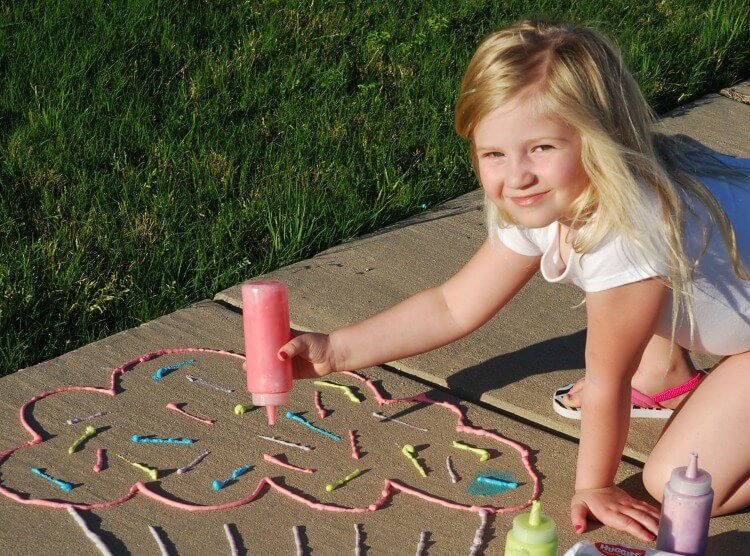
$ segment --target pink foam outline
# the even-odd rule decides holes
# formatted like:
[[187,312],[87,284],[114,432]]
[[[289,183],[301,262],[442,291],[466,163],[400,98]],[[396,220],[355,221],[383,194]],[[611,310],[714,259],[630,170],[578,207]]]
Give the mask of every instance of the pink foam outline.
[[[433,400],[424,394],[396,399],[384,397],[372,380],[354,372],[343,373],[364,383],[370,388],[380,406],[406,402],[430,404],[447,408],[457,415],[456,432],[494,439],[513,448],[520,454],[525,467],[533,483],[532,497],[525,503],[508,507],[483,506],[462,504],[429,494],[393,479],[385,479],[380,498],[365,507],[349,507],[312,501],[282,486],[269,477],[261,478],[252,494],[244,498],[222,504],[208,505],[195,504],[164,496],[140,481],[134,484],[127,494],[115,500],[92,504],[76,503],[45,499],[29,499],[22,496],[0,483],[0,493],[19,503],[52,508],[73,508],[85,511],[110,508],[124,503],[140,493],[151,499],[172,507],[189,511],[213,511],[236,508],[252,502],[268,487],[273,489],[295,501],[316,510],[351,513],[363,513],[374,512],[386,505],[394,494],[401,492],[447,508],[478,513],[483,510],[492,514],[516,512],[528,508],[539,496],[541,487],[538,473],[530,461],[530,452],[526,447],[499,434],[468,425],[462,410],[455,404]],[[77,391],[86,391],[115,396],[119,377],[137,365],[165,355],[202,352],[230,356],[244,361],[245,355],[236,352],[206,348],[165,348],[148,353],[124,363],[112,372],[109,388],[86,386],[69,386],[48,391],[36,396],[24,403],[19,412],[19,419],[32,438],[27,441],[0,453],[0,465],[15,452],[21,449],[42,443],[44,438],[36,431],[27,418],[27,412],[32,405],[47,397],[64,392]]]

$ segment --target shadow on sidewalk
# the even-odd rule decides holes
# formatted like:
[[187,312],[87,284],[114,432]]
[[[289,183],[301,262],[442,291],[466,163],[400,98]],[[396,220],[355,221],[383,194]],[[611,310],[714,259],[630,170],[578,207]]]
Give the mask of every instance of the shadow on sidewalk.
[[581,369],[585,367],[584,351],[585,347],[586,329],[567,335],[554,338],[537,343],[516,351],[496,356],[481,363],[462,370],[449,377],[447,381],[449,388],[458,392],[470,392],[476,397],[484,392],[498,389],[527,377],[552,371]]

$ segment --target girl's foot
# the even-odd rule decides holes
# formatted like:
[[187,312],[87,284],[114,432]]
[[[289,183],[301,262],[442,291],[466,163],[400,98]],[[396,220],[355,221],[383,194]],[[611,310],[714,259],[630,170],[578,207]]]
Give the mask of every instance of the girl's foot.
[[[638,386],[634,379],[631,384],[634,389],[650,397],[675,387],[683,384],[695,376],[695,370],[693,374],[683,379],[666,381],[666,379],[662,382],[663,386],[659,388],[643,388]],[[583,378],[576,382],[568,393],[563,396],[562,401],[564,405],[570,408],[581,408],[581,395],[584,385],[585,379]],[[684,393],[659,402],[659,405],[668,409],[676,409],[689,393],[688,391]]]
[[[648,396],[652,396],[683,384],[695,376],[697,371],[685,350],[667,339],[655,335],[645,349],[638,368],[631,381],[632,388]],[[564,405],[571,408],[581,408],[581,395],[584,385],[584,379],[580,379],[562,399]],[[659,403],[663,408],[673,409],[679,406],[689,392],[670,398]]]

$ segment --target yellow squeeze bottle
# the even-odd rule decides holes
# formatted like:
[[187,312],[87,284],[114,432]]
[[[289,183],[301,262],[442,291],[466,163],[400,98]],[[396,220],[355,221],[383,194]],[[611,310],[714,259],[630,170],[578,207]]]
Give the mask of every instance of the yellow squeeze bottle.
[[507,535],[504,556],[557,556],[557,537],[555,523],[551,518],[541,513],[541,503],[536,499],[532,504],[530,512],[521,514],[514,518],[512,528]]

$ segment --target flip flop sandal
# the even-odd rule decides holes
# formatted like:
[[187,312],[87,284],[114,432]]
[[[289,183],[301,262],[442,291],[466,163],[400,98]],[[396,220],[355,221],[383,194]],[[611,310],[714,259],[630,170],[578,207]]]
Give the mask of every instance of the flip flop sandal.
[[[673,410],[662,406],[661,402],[665,401],[694,390],[705,375],[699,371],[689,380],[682,384],[651,396],[646,395],[635,389],[631,389],[631,417],[638,418],[646,418],[667,419],[672,415]],[[581,408],[570,407],[564,404],[563,399],[575,384],[569,384],[555,391],[552,400],[553,410],[563,417],[579,420],[581,419]]]
[[555,412],[564,417],[577,420],[581,420],[581,413],[580,408],[570,407],[564,404],[563,401],[564,396],[571,390],[575,383],[572,383],[556,390],[552,398],[552,405]]

